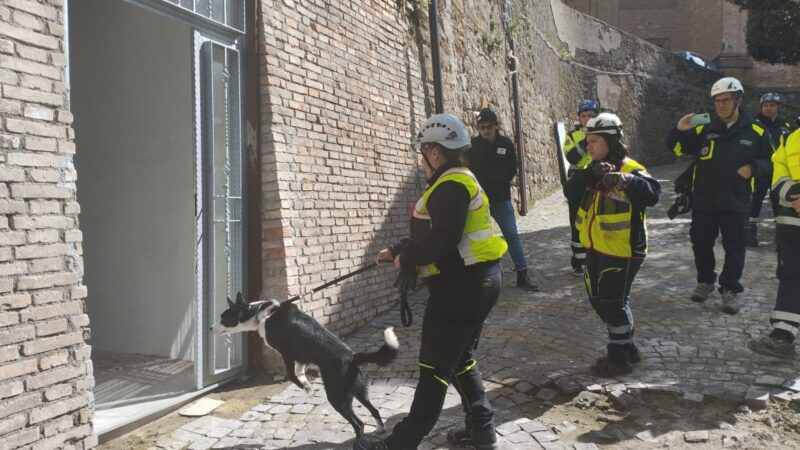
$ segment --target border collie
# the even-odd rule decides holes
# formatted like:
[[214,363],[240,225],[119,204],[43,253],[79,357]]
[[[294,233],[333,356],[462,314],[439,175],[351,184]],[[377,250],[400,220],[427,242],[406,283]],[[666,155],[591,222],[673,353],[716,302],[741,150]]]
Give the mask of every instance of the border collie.
[[288,377],[292,382],[310,394],[313,388],[306,377],[306,367],[310,364],[316,365],[319,369],[329,403],[353,426],[357,437],[363,436],[364,423],[353,412],[352,403],[354,397],[368,409],[378,424],[378,433],[385,429],[378,410],[368,400],[367,376],[358,368],[363,363],[373,363],[384,366],[392,362],[398,354],[399,344],[392,327],[384,329],[384,344],[375,352],[354,353],[346,344],[292,303],[280,303],[274,300],[247,303],[239,292],[235,303],[228,299],[228,309],[222,313],[220,323],[211,328],[215,335],[223,335],[246,331],[258,331],[264,342],[282,355]]

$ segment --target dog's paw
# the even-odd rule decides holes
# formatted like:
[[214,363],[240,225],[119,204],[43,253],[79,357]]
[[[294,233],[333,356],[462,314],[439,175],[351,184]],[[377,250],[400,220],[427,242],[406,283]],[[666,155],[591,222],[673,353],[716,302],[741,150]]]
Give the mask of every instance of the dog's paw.
[[312,385],[309,383],[305,383],[303,386],[303,390],[309,395],[311,395],[314,393],[314,389]]

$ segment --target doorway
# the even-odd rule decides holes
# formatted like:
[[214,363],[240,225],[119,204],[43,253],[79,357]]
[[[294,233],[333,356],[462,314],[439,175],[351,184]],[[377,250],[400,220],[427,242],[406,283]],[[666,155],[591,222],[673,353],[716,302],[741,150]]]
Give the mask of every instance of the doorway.
[[[244,368],[243,335],[221,340],[208,332],[226,303],[226,298],[242,290],[244,274],[242,221],[241,120],[237,40],[217,31],[206,32],[207,20],[166,2],[106,0],[69,1],[69,73],[76,146],[75,164],[84,256],[84,282],[90,291],[85,303],[90,319],[96,407],[95,432],[101,436],[185,402],[238,373]],[[236,2],[215,2],[227,7]]]

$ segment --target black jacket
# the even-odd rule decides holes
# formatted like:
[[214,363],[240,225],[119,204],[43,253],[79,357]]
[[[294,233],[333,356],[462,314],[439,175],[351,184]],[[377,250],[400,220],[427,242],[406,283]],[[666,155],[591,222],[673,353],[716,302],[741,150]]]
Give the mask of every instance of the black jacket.
[[754,117],[754,122],[766,130],[772,147],[773,151],[777,149],[780,144],[780,137],[789,133],[792,129],[791,125],[781,116],[776,117],[774,121],[759,113]]
[[517,173],[517,157],[514,145],[512,141],[498,132],[494,142],[490,142],[479,136],[473,137],[469,153],[470,169],[476,176],[480,185],[486,193],[491,204],[511,200],[510,189],[511,181]]
[[742,166],[751,165],[755,177],[764,176],[769,172],[772,149],[766,131],[760,126],[754,123],[747,113],[740,108],[740,118],[729,129],[716,115],[712,114],[712,122],[707,125],[701,125],[686,131],[681,131],[676,128],[671,131],[667,139],[667,147],[679,155],[692,155],[697,159],[692,194],[692,208],[696,210],[743,212],[750,212],[752,191],[751,180],[742,178],[736,171]]

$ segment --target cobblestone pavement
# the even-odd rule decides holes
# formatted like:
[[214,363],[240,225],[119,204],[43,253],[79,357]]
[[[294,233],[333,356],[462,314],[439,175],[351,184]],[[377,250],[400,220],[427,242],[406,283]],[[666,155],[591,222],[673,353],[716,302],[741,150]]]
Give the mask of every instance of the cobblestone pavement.
[[[563,444],[553,430],[525,413],[525,405],[552,401],[559,392],[574,395],[585,389],[624,398],[625,391],[647,390],[674,392],[699,401],[705,396],[757,402],[786,381],[788,387],[798,376],[798,362],[785,362],[753,354],[744,346],[747,340],[766,331],[777,288],[775,247],[773,243],[774,224],[765,222],[760,229],[761,246],[748,252],[744,279],[744,306],[736,317],[721,313],[719,294],[714,294],[704,305],[691,302],[688,297],[696,282],[688,233],[689,221],[687,215],[670,222],[664,213],[672,201],[671,182],[683,166],[656,167],[653,172],[661,181],[665,193],[660,204],[649,212],[650,253],[632,288],[632,307],[636,322],[636,340],[645,358],[631,375],[618,379],[596,379],[588,375],[588,366],[605,351],[606,337],[604,328],[587,301],[582,279],[570,273],[567,208],[559,192],[537,203],[531,212],[518,222],[528,260],[543,289],[541,293],[527,293],[514,288],[511,275],[506,277],[500,301],[487,321],[479,352],[479,365],[496,412],[503,448],[523,449],[596,448],[592,443]],[[352,445],[352,428],[328,405],[321,383],[315,380],[316,392],[310,396],[293,385],[234,420],[205,416],[160,439],[159,449],[255,448],[346,449]],[[414,305],[415,325],[407,329],[400,327],[397,311],[385,313],[345,340],[356,350],[374,348],[381,340],[381,329],[394,325],[401,343],[401,358],[388,368],[366,368],[371,378],[370,396],[390,428],[405,415],[413,398],[422,303]],[[451,389],[440,422],[420,449],[447,448],[444,436],[447,428],[464,420],[457,394]],[[374,421],[360,404],[356,410],[372,433]],[[717,260],[721,268],[722,249],[718,242]]]

